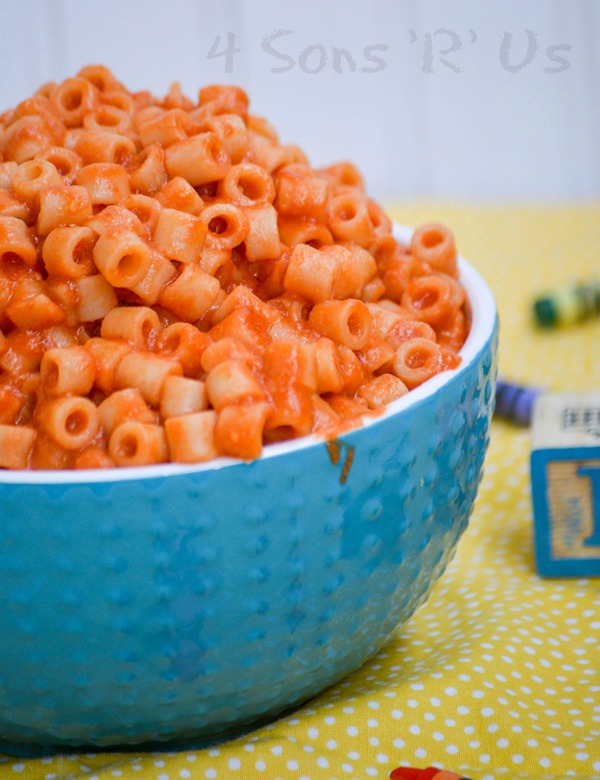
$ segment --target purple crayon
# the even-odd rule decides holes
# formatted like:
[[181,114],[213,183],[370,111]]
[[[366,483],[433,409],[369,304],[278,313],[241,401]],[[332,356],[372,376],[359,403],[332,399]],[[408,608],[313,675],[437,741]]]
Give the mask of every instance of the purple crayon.
[[526,426],[530,425],[534,403],[541,391],[540,389],[523,387],[509,383],[499,379],[496,386],[496,397],[495,414],[496,416],[513,422],[519,425]]

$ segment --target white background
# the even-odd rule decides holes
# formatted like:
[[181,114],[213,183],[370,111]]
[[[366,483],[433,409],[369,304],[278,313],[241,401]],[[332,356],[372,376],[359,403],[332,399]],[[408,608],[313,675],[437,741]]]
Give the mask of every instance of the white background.
[[[0,0],[0,111],[13,106],[47,80],[60,81],[90,62],[106,64],[131,91],[148,88],[162,96],[174,80],[194,99],[200,86],[210,83],[238,83],[251,97],[251,112],[269,117],[284,141],[298,143],[316,166],[347,158],[355,161],[366,176],[370,192],[379,198],[560,202],[600,198],[600,3],[596,0],[377,0],[87,0]],[[225,50],[229,42],[237,51],[227,56],[209,56]]]

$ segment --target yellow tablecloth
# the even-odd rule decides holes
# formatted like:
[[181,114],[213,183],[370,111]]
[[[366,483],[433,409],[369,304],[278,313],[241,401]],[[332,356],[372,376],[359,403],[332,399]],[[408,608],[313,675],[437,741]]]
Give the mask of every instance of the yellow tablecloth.
[[[267,780],[362,780],[387,777],[396,766],[443,766],[477,780],[525,777],[600,779],[600,579],[542,580],[534,571],[529,473],[530,430],[495,420],[484,478],[472,520],[454,560],[427,602],[380,653],[357,672],[287,717],[244,737],[211,749],[176,753],[85,754],[28,760],[0,757],[0,778],[35,780],[135,778],[151,780],[263,778]],[[560,289],[570,282],[600,275],[600,204],[569,208],[499,207],[394,206],[389,212],[400,222],[413,225],[435,219],[453,226],[461,252],[484,274],[496,296],[501,314],[500,375],[509,380],[563,390],[600,390],[600,319],[559,331],[541,331],[531,325],[531,300],[541,292]]]

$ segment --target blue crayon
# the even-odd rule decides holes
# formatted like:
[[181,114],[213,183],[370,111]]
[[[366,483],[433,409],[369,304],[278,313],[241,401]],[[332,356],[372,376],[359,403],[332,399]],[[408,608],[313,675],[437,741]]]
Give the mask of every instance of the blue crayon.
[[496,392],[495,415],[500,418],[506,419],[519,425],[526,426],[530,425],[534,403],[541,391],[540,389],[523,387],[509,383],[499,379],[496,386]]

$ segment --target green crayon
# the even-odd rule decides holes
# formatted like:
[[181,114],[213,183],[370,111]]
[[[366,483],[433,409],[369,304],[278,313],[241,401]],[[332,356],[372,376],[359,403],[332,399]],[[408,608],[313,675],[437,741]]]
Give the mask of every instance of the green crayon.
[[541,327],[548,328],[578,324],[592,317],[600,315],[600,280],[594,280],[589,282],[575,285],[555,294],[538,298],[534,301],[533,310],[536,321]]

